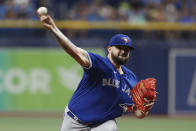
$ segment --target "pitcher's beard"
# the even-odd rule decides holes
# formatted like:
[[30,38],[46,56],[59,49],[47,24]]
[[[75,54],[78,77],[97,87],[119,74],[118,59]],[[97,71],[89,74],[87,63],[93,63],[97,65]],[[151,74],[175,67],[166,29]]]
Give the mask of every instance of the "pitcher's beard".
[[124,58],[123,60],[123,58],[119,58],[119,56],[115,56],[112,52],[111,56],[113,61],[118,65],[124,65],[128,62],[129,58],[128,56],[128,58]]

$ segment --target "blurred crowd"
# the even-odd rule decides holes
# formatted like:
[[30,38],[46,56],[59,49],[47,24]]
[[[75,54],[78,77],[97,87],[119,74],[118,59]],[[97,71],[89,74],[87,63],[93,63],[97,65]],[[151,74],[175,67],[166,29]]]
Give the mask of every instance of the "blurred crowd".
[[143,23],[147,21],[176,22],[191,23],[196,21],[196,0],[73,0],[16,0],[0,0],[0,19],[37,19],[35,12],[36,9],[41,6],[45,6],[49,8],[51,14],[55,19],[68,20],[77,20],[98,21],[125,21],[133,23]]
[[0,19],[33,19],[35,17],[34,12],[35,9],[33,3],[29,0],[0,0]]
[[102,21],[106,20],[125,21],[133,23],[143,23],[147,21],[157,21],[176,22],[191,23],[195,21],[196,21],[196,7],[196,1],[194,0],[119,0],[118,4],[113,6],[108,2],[101,0],[92,0],[88,5],[87,1],[83,0],[79,2],[72,8],[70,8],[69,13],[64,17],[67,19],[81,20],[80,19],[91,21]]
[[[187,24],[191,23],[196,22],[196,0],[0,0],[0,20],[11,19],[11,20],[22,19],[39,20],[35,12],[39,7],[44,6],[48,8],[50,14],[54,19],[59,20],[75,20],[98,21],[120,21],[132,23],[137,23],[141,24],[147,22],[179,22]],[[175,38],[179,39],[196,39],[196,33],[194,30],[184,31],[183,30],[179,31],[171,30],[161,31],[146,31],[134,30],[134,37],[137,38],[171,39]],[[100,31],[80,30],[70,30],[62,30],[70,37],[80,38],[93,37],[102,37],[105,33],[104,29],[104,33]],[[0,33],[4,34],[13,33],[10,31],[4,30],[0,32]],[[36,30],[35,35],[41,35],[46,33],[38,33]],[[27,30],[31,32],[33,30]],[[27,34],[25,30],[25,35]]]

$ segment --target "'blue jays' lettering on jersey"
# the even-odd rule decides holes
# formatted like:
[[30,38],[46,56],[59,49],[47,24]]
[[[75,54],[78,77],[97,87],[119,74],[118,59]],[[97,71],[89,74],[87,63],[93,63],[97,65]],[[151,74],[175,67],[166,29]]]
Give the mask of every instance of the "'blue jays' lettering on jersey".
[[84,74],[82,80],[81,80],[68,105],[68,107],[78,118],[84,122],[91,122],[98,123],[113,119],[122,115],[126,110],[126,106],[133,104],[131,97],[130,90],[131,89],[135,86],[138,81],[136,77],[133,72],[128,69],[124,66],[122,66],[122,71],[123,69],[124,74],[120,74],[107,57],[105,58],[104,58],[99,55],[91,53],[89,53],[89,58],[91,61],[91,65],[88,69],[84,68]]

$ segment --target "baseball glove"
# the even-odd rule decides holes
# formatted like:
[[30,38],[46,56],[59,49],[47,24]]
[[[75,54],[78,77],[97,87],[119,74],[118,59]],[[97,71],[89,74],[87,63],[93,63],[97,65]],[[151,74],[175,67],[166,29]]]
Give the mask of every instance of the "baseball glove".
[[143,112],[148,112],[152,107],[156,99],[156,90],[155,92],[156,84],[156,79],[154,78],[148,78],[144,80],[141,80],[141,81],[137,83],[135,87],[134,86],[132,91],[131,89],[132,100],[137,108],[138,109],[142,111]]

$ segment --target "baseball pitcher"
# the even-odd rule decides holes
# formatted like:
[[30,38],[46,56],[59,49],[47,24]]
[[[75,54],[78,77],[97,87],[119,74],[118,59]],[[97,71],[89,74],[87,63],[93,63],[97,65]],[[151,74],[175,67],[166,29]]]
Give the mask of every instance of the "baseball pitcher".
[[111,39],[107,47],[108,54],[106,58],[94,53],[88,52],[78,47],[71,42],[56,26],[52,18],[48,15],[38,15],[43,26],[50,31],[52,35],[56,38],[58,42],[67,53],[75,59],[75,61],[81,65],[83,69],[83,76],[69,103],[65,109],[63,122],[62,123],[61,131],[116,131],[118,130],[115,118],[119,117],[124,114],[131,112],[133,112],[138,118],[142,118],[146,116],[153,105],[156,99],[156,93],[155,89],[156,85],[156,79],[152,78],[148,78],[144,80],[139,81],[133,72],[124,66],[129,59],[130,53],[134,48],[132,46],[132,40],[127,35],[119,34],[114,35]]

